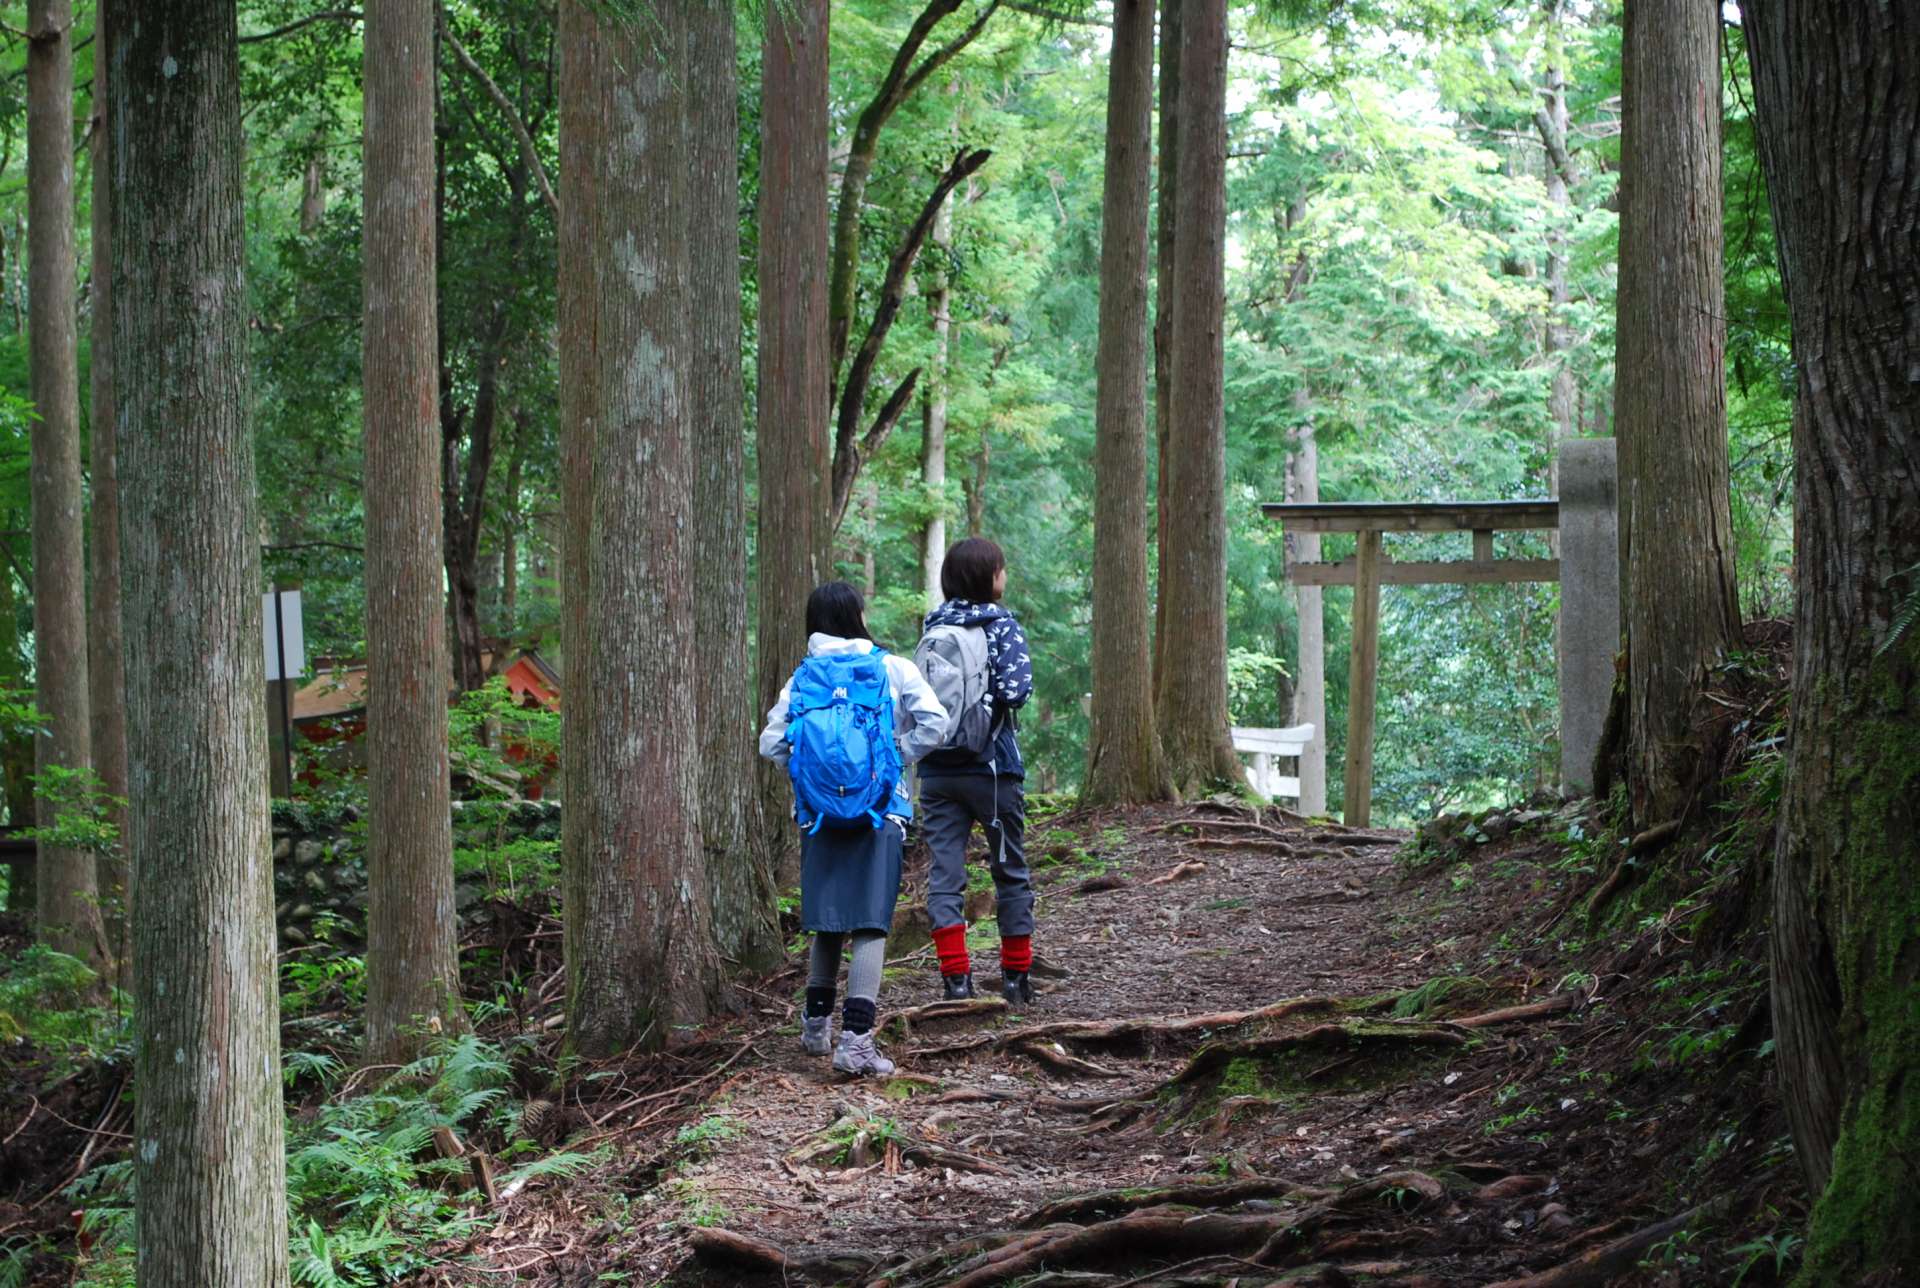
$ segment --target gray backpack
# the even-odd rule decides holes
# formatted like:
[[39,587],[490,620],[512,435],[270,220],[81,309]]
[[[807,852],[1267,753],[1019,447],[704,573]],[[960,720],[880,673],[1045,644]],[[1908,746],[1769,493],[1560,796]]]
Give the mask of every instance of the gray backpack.
[[978,627],[945,624],[928,629],[915,648],[914,661],[950,717],[945,737],[938,751],[980,756],[986,753],[993,739],[992,712],[987,700],[989,688],[988,651],[985,631]]

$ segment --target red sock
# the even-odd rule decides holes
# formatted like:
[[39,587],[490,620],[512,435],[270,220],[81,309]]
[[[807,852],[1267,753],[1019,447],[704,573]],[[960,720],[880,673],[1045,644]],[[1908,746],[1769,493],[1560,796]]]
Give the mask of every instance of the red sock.
[[1031,969],[1032,956],[1030,935],[1021,936],[1003,936],[1001,940],[1000,955],[1003,971],[1016,971],[1025,972]]
[[966,941],[967,926],[963,922],[934,929],[932,935],[941,974],[945,976],[962,975],[970,973],[970,962]]

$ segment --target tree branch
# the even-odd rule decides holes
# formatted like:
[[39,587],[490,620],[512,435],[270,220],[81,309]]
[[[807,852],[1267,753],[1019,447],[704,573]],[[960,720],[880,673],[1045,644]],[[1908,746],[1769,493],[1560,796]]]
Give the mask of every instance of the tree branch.
[[518,141],[523,155],[550,212],[557,221],[559,217],[559,204],[533,137],[512,102],[457,38],[446,19],[445,13],[442,9],[439,14],[441,35],[462,67],[478,81],[488,96],[502,113]]
[[853,320],[859,263],[860,217],[867,185],[875,160],[880,133],[894,112],[935,71],[949,61],[977,37],[1002,0],[992,0],[968,28],[914,67],[914,60],[937,24],[959,8],[962,0],[930,0],[910,28],[877,91],[858,117],[845,163],[834,223],[829,296],[830,387],[838,387]]
[[[860,349],[849,370],[845,387],[840,391],[833,460],[830,528],[838,528],[864,456],[856,439],[867,388],[882,345],[902,303],[910,271],[935,222],[940,209],[953,189],[981,168],[992,154],[988,149],[959,152],[936,185],[889,264],[874,315]],[[892,424],[881,428],[878,421],[868,438],[883,442]],[[889,405],[902,395],[897,390]],[[892,408],[896,419],[900,408]]]
[[357,22],[363,17],[359,10],[343,9],[318,12],[262,33],[242,35],[238,37],[238,43],[243,44],[264,42],[280,38],[317,23],[331,21]]

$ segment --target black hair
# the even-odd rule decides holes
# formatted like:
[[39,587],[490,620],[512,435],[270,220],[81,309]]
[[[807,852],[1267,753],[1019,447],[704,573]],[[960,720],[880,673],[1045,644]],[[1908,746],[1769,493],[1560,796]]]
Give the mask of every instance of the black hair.
[[835,581],[820,585],[812,591],[806,604],[805,623],[807,634],[824,634],[850,639],[872,639],[864,620],[864,600],[860,592],[847,582]]
[[997,544],[984,538],[970,537],[957,542],[948,551],[941,567],[941,587],[943,595],[949,599],[963,599],[978,603],[989,603],[995,600],[994,585],[996,575],[1006,567],[1004,553]]

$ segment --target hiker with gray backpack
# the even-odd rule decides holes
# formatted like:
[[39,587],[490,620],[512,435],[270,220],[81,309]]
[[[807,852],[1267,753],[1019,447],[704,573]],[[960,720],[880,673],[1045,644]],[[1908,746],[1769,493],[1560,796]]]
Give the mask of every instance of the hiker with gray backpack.
[[989,870],[995,886],[1003,996],[1012,1007],[1030,1004],[1034,897],[1024,849],[1024,766],[1017,740],[1016,712],[1031,696],[1033,681],[1029,650],[1020,624],[1000,602],[1006,587],[1006,562],[999,545],[978,537],[954,543],[942,563],[941,588],[946,600],[927,615],[914,661],[951,717],[944,741],[920,762],[920,824],[931,852],[927,903],[945,999],[976,996],[965,937],[966,848],[976,822],[986,834]]
[[[887,940],[900,890],[905,823],[912,817],[912,803],[902,783],[902,770],[942,741],[947,713],[912,662],[879,648],[868,633],[861,594],[845,581],[816,587],[806,604],[807,654],[779,695],[759,739],[760,754],[787,769],[795,793],[795,819],[802,829],[801,926],[813,935],[801,1035],[807,1054],[833,1054],[833,1067],[842,1073],[886,1075],[895,1067],[875,1047],[873,1031]],[[851,948],[841,1038],[833,1044],[830,1029],[841,958],[850,940]]]

